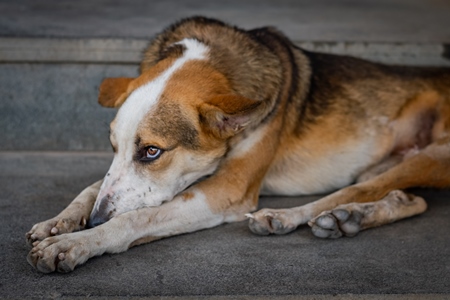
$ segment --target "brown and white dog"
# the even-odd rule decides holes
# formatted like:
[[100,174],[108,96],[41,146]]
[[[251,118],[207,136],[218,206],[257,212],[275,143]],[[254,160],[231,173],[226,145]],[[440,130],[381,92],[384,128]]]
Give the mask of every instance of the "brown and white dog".
[[[27,260],[41,272],[70,271],[93,256],[124,251],[133,246],[166,237],[249,218],[250,229],[257,234],[284,234],[307,222],[317,237],[353,236],[359,231],[425,212],[426,204],[422,198],[406,194],[399,190],[415,186],[450,187],[450,70],[439,68],[410,68],[381,65],[354,58],[308,52],[293,45],[284,35],[270,27],[246,31],[210,19],[195,17],[178,22],[157,36],[146,50],[139,78],[108,78],[101,83],[99,101],[103,106],[120,108],[111,126],[110,140],[115,153],[113,162],[104,179],[85,189],[67,208],[54,218],[35,225],[26,236],[32,247]],[[302,195],[337,191],[313,203],[290,209],[267,209],[251,214],[257,207],[259,195]]]

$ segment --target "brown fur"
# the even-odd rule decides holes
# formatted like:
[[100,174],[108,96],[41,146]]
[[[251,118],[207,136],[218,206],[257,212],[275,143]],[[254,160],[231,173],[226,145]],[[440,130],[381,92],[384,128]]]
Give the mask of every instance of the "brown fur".
[[[237,194],[228,198],[240,202],[250,198],[253,207],[263,178],[279,177],[295,166],[302,167],[295,163],[300,152],[309,152],[308,160],[314,162],[347,145],[359,142],[367,127],[378,134],[377,148],[367,169],[379,163],[388,156],[404,153],[415,147],[422,149],[440,137],[449,126],[448,114],[441,114],[450,110],[449,97],[450,71],[442,69],[397,67],[373,63],[355,58],[309,52],[298,48],[274,28],[262,28],[246,32],[218,21],[204,18],[193,18],[179,22],[158,35],[146,50],[141,68],[143,74],[182,54],[183,49],[179,47],[174,48],[173,44],[185,38],[194,38],[204,43],[211,49],[207,62],[189,62],[188,74],[184,71],[176,73],[165,97],[179,102],[186,115],[194,116],[185,103],[196,103],[202,126],[196,130],[203,141],[211,138],[228,140],[230,150],[256,128],[270,122],[270,132],[264,140],[264,146],[275,145],[272,150],[250,152],[242,158],[245,163],[233,160],[223,166],[215,176],[218,183],[228,179],[220,179],[222,174],[235,174],[233,181]],[[214,204],[215,211],[222,211],[228,207],[227,200]],[[168,124],[168,130],[183,130],[183,126]],[[382,197],[388,190],[377,192],[376,197]],[[381,117],[389,121],[389,125],[376,119]],[[161,126],[152,133],[165,132]],[[232,92],[237,96],[222,95]],[[196,142],[185,141],[185,146]],[[186,82],[197,82],[196,86]],[[359,201],[365,201],[363,195]],[[243,111],[245,118],[240,118]]]

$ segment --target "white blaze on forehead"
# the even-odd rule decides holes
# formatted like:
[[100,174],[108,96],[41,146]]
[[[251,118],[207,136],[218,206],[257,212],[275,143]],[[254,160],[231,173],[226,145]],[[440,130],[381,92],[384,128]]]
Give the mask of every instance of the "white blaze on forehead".
[[133,149],[135,134],[145,115],[155,107],[170,78],[176,71],[182,67],[184,63],[190,60],[200,60],[205,59],[208,51],[207,46],[200,42],[194,39],[185,39],[175,44],[186,46],[182,56],[176,60],[173,64],[158,77],[133,91],[119,110],[116,119],[116,128],[115,130],[118,143],[122,147],[126,146],[125,153]]

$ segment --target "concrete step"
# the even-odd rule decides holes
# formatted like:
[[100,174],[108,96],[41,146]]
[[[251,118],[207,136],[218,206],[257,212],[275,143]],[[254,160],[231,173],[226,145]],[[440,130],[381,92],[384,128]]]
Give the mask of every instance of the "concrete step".
[[105,150],[110,149],[108,138],[109,123],[115,114],[114,109],[107,109],[100,107],[97,103],[97,93],[98,87],[104,77],[137,76],[137,65],[99,64],[76,64],[72,63],[52,64],[5,63],[0,65],[0,93],[1,97],[0,106],[0,150]]
[[[61,38],[26,38],[0,37],[0,63],[55,63],[108,64],[132,64],[136,65],[140,63],[143,51],[151,39],[121,39],[79,38],[75,39]],[[372,42],[350,41],[329,41],[293,40],[296,45],[307,50],[336,54],[354,56],[382,63],[424,66],[450,66],[450,45],[445,43],[430,42],[426,43],[400,42]]]
[[[109,149],[108,133],[108,124],[115,114],[114,110],[101,108],[97,103],[97,89],[104,77],[137,76],[142,51],[147,44],[148,40],[104,39],[89,38],[77,39],[18,38],[2,37],[0,41],[0,94],[2,98],[0,105],[0,141],[0,150],[82,150],[89,151]],[[447,58],[449,48],[443,43],[397,43],[329,42],[297,41],[298,45],[306,49],[330,53],[351,55],[385,63],[419,65],[449,66],[450,62]]]
[[330,42],[341,41],[405,43],[435,43],[450,42],[450,1],[396,0],[323,0],[319,1],[303,0],[238,0],[216,1],[192,0],[139,0],[127,1],[107,0],[97,1],[83,0],[71,1],[49,0],[38,1],[32,0],[22,0],[18,1],[0,0],[0,10],[2,14],[0,21],[0,36],[18,37],[95,38],[106,38],[147,39],[176,20],[195,15],[201,15],[217,18],[247,29],[268,25],[275,26],[284,32],[294,41],[309,41]]
[[30,0],[12,1],[0,0],[0,10],[4,17],[0,18],[0,129],[0,150],[81,150],[88,151],[110,149],[107,137],[108,125],[114,114],[114,110],[103,109],[96,104],[98,87],[103,77],[122,76],[136,76],[142,51],[151,37],[168,25],[184,17],[202,15],[218,18],[247,29],[261,26],[272,25],[284,32],[300,46],[310,50],[351,55],[387,63],[417,65],[450,66],[450,5],[449,1],[393,0],[349,0],[343,1],[327,0],[317,1],[297,0],[254,0],[244,1],[158,0],[152,1],[136,0],[132,2],[109,0],[96,1],[82,0],[71,2],[54,0],[36,1]]

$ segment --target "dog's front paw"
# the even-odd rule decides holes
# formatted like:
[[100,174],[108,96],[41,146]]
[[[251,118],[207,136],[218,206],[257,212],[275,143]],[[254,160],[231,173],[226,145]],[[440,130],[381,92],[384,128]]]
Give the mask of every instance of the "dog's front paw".
[[27,256],[27,261],[40,272],[47,273],[56,271],[65,273],[73,270],[78,265],[83,263],[89,259],[90,253],[86,240],[79,237],[75,233],[49,237],[41,241],[37,241],[32,245],[34,246]]
[[285,234],[295,230],[297,226],[291,220],[290,213],[286,210],[263,209],[253,214],[245,214],[249,220],[249,227],[252,232],[259,235],[278,234]]
[[69,233],[80,230],[85,228],[86,224],[86,220],[83,216],[79,219],[69,218],[60,218],[56,217],[43,222],[38,223],[34,225],[30,231],[26,233],[26,237],[27,243],[31,246],[37,241],[41,241],[48,237],[62,234]]
[[363,215],[358,211],[353,211],[341,208],[336,209],[331,211],[325,211],[315,218],[308,222],[308,225],[312,228],[312,232],[316,237],[325,238],[338,238],[344,236],[352,237],[356,235],[361,229],[361,222]]

